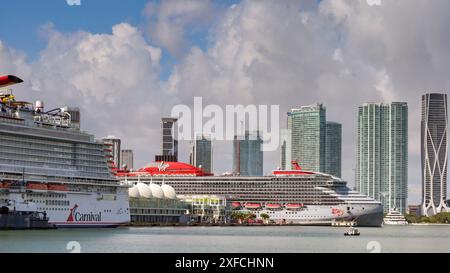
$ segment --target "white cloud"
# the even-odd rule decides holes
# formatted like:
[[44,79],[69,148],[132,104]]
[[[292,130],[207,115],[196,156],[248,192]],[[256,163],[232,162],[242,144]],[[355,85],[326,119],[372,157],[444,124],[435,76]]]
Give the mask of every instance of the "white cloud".
[[367,0],[367,4],[370,6],[380,6],[381,4],[381,0]]
[[168,50],[172,54],[179,57],[190,43],[186,37],[188,31],[195,31],[199,28],[210,22],[215,15],[215,9],[212,3],[208,0],[167,0],[157,4],[149,2],[146,7],[144,13],[147,17],[149,21],[148,32],[152,41]]
[[28,75],[30,72],[30,68],[26,60],[26,55],[10,47],[4,42],[0,40],[0,75],[11,74],[21,74]]
[[384,70],[377,72],[377,81],[375,85],[375,89],[380,93],[380,99],[384,102],[391,102],[396,101],[396,98],[394,89],[390,80],[390,78],[387,74],[385,70]]

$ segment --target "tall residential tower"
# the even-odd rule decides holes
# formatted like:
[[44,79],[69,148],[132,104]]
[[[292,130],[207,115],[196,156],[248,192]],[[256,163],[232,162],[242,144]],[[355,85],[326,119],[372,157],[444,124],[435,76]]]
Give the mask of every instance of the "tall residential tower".
[[112,157],[111,160],[112,160],[115,167],[117,168],[121,168],[121,139],[117,137],[113,136],[108,136],[103,138],[102,139],[103,143],[107,144],[111,149],[111,153]]
[[291,169],[291,161],[297,161],[303,169],[312,171],[323,172],[337,177],[341,177],[341,162],[342,124],[335,122],[326,122],[326,108],[321,104],[315,104],[317,105],[303,106],[297,109],[293,109],[287,113],[287,125],[288,129],[281,132],[281,160],[280,164],[282,169]]
[[210,137],[202,134],[196,136],[196,139],[192,143],[192,148],[190,156],[190,164],[203,169],[204,172],[208,173],[212,173],[213,169],[212,143]]
[[134,161],[133,150],[127,149],[125,149],[121,151],[121,161],[122,165],[121,168],[124,164],[130,171],[130,169],[134,169]]
[[407,205],[407,186],[408,178],[407,174],[408,164],[408,108],[406,103],[402,102],[394,102],[389,104],[379,103],[367,103],[359,107],[358,116],[358,136],[357,161],[356,188],[361,192],[383,203],[385,212],[395,208],[399,209],[401,213],[406,213]]
[[324,172],[332,175],[337,177],[341,177],[341,169],[342,147],[342,124],[335,122],[330,122],[326,121],[326,139],[325,144],[326,148],[325,157],[325,168]]
[[178,161],[178,141],[175,136],[174,124],[179,119],[170,117],[163,117],[161,120],[161,134],[162,132],[161,139],[161,154],[155,156],[155,161]]
[[421,206],[422,214],[429,216],[448,210],[446,203],[447,181],[448,147],[448,121],[447,94],[430,93],[422,96],[421,119],[421,145],[422,179],[422,204]]
[[233,143],[233,173],[238,174],[242,176],[263,176],[263,151],[261,150],[262,142],[259,132],[252,132],[246,131],[244,136],[235,136]]
[[291,130],[291,158],[299,163],[302,168],[306,170],[320,172],[324,172],[325,168],[325,158],[326,124],[326,108],[321,104],[315,104],[317,105],[303,106],[297,109],[292,109],[288,114],[288,130]]

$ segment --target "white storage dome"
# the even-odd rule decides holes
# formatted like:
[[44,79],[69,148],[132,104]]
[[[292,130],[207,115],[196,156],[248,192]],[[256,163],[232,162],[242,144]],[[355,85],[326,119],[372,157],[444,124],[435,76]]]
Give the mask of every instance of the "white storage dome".
[[149,186],[153,197],[156,198],[163,199],[164,197],[164,193],[162,189],[159,185],[151,183]]
[[152,192],[150,188],[146,184],[142,183],[137,183],[136,187],[137,187],[140,196],[146,198],[152,198]]
[[161,187],[161,188],[163,191],[165,198],[170,199],[176,199],[176,194],[174,188],[169,185],[165,184],[164,183]]
[[129,197],[138,198],[140,197],[139,191],[137,187],[136,188],[136,184],[135,186],[129,188],[128,191]]

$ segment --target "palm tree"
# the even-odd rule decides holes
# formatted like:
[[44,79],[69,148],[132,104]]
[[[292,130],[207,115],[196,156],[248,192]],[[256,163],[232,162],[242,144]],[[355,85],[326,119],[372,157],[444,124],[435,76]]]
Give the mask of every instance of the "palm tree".
[[255,219],[256,217],[257,216],[253,213],[248,213],[245,218],[248,220],[251,219]]
[[233,220],[237,220],[239,223],[243,223],[241,222],[246,218],[245,214],[241,212],[235,211],[236,212],[232,212],[231,217]]
[[264,221],[265,224],[269,223],[268,222],[268,220],[270,217],[268,214],[264,213],[263,212],[260,216]]

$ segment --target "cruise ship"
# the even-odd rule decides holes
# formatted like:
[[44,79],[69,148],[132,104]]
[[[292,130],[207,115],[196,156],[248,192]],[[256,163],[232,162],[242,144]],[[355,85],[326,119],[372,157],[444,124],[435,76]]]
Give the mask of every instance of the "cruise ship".
[[40,213],[44,213],[49,219],[49,223],[59,227],[114,227],[128,223],[130,219],[128,192],[128,186],[120,184],[119,180],[113,175],[111,161],[111,147],[95,139],[93,135],[80,130],[79,125],[79,109],[63,107],[45,111],[43,102],[37,101],[35,105],[27,102],[17,101],[10,90],[6,90],[5,86],[19,83],[23,81],[15,76],[0,76],[0,206],[14,212],[23,210],[28,211],[32,208]]
[[337,221],[350,222],[358,226],[373,226],[378,227],[382,225],[383,217],[383,208],[381,203],[347,187],[346,182],[339,178],[327,174],[302,170],[296,162],[292,162],[296,170],[274,170],[271,175],[254,177],[226,175],[216,176],[210,173],[206,173],[200,168],[180,162],[160,162],[151,163],[145,167],[136,171],[119,170],[117,174],[123,183],[131,186],[140,183],[162,185],[166,184],[172,186],[178,195],[216,195],[225,197],[228,203],[232,209],[250,211],[259,216],[264,213],[268,214],[271,220],[297,224],[314,225],[332,225]]

